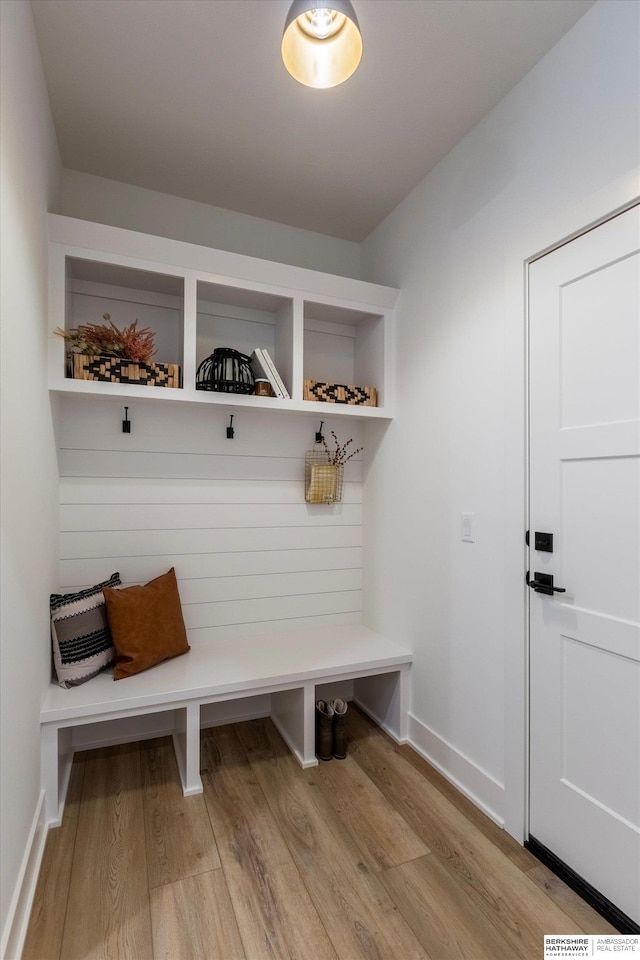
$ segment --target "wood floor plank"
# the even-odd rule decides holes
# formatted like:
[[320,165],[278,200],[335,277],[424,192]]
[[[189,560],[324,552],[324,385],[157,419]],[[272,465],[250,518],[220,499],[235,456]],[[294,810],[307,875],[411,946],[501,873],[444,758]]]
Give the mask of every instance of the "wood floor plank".
[[427,780],[382,737],[358,737],[358,732],[363,726],[362,719],[355,710],[350,718],[352,739],[349,745],[350,753],[466,892],[509,941],[515,956],[529,960],[539,952],[542,934],[582,932],[580,926],[555,904],[506,856],[468,821],[460,811]]
[[63,818],[60,826],[49,831],[34,897],[27,934],[22,954],[22,960],[59,960],[60,956],[71,876],[85,766],[84,755],[80,754],[75,759],[72,767]]
[[145,741],[141,746],[143,785],[143,803],[147,859],[150,888],[184,879],[202,873],[207,873],[220,867],[220,861],[203,794],[184,798],[172,743],[170,737]]
[[381,737],[387,741],[393,751],[408,761],[448,799],[454,806],[523,871],[530,869],[538,862],[535,857],[464,795],[434,767],[430,764],[408,744],[398,744],[358,708],[351,704],[354,713],[359,721],[357,735],[360,741],[368,736]]
[[154,960],[245,960],[245,955],[223,872],[216,870],[151,889],[151,908],[153,935]]
[[469,897],[464,889],[432,854],[385,871],[380,876],[383,883],[429,954],[438,960],[514,960],[513,946]]
[[[395,745],[390,737],[365,716],[361,715],[373,736],[381,736],[390,742],[394,750],[407,759],[469,820],[514,863],[541,887],[545,893],[579,924],[585,933],[614,933],[616,929],[609,924],[579,896],[504,830],[489,818],[441,774],[408,745]],[[362,737],[362,728],[358,734]]]
[[152,960],[151,927],[143,819],[139,745],[125,745],[90,752],[85,762],[85,772],[61,955],[64,960]]
[[[613,933],[613,928],[535,859],[516,855],[491,824],[423,761],[418,762],[350,707],[348,758],[303,772],[269,721],[203,731],[203,777],[207,815],[218,842],[221,867],[202,872],[203,823],[196,814],[195,837],[191,837],[191,813],[181,819],[175,772],[162,744],[132,744],[86,753],[75,763],[63,824],[48,839],[22,960],[151,960],[154,936],[157,954],[167,960],[234,960],[245,956],[247,960],[425,960],[532,960],[540,955],[543,933]],[[145,811],[165,837],[153,837],[159,872],[146,864]],[[389,861],[416,851],[414,835],[430,853],[389,866]],[[149,888],[157,879],[194,869],[199,872]],[[234,922],[242,942],[239,953]]]
[[336,960],[335,951],[291,856],[265,797],[251,769],[233,727],[212,727],[201,733],[202,754],[201,771],[207,806],[246,955],[252,960]]
[[377,872],[425,855],[430,851],[356,763],[348,757],[344,760],[323,762],[308,773],[308,780],[318,785],[323,792],[325,798],[357,843],[369,867]]
[[614,934],[618,931],[601,916],[558,877],[536,859],[536,865],[527,871],[527,876],[537,884],[551,900],[552,900],[579,924],[583,932],[589,934]]
[[[393,749],[410,762],[427,779],[481,832],[524,872],[537,864],[535,857],[489,817],[422,757],[411,746],[393,744]],[[386,739],[388,735],[383,731],[379,731]]]
[[366,865],[355,842],[311,779],[302,771],[270,721],[258,720],[237,726],[238,731],[256,777],[283,832],[292,855],[341,960],[384,960],[393,956],[406,960],[430,960],[376,875]]

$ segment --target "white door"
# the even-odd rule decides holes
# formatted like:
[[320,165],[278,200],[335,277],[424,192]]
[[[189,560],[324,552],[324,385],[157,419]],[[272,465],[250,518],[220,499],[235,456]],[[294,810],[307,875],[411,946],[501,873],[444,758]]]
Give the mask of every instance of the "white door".
[[530,835],[635,922],[640,922],[640,233],[640,207],[635,207],[534,262],[530,268],[530,578],[542,583],[551,575],[561,592],[530,591]]

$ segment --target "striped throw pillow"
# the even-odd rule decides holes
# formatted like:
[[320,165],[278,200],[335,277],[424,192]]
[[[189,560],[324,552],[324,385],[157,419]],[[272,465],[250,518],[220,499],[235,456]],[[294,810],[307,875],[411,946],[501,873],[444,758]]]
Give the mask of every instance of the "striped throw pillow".
[[103,591],[103,587],[117,587],[122,583],[117,571],[106,581],[75,593],[50,595],[50,604],[52,643],[54,664],[59,684],[66,688],[82,684],[93,677],[113,661],[115,653],[109,628]]

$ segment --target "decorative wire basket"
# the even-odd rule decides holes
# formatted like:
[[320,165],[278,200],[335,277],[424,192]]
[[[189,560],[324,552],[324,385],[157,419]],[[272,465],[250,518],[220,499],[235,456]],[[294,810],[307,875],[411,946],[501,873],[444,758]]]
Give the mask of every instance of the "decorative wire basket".
[[254,390],[254,377],[249,357],[231,348],[221,347],[214,350],[212,354],[200,363],[196,376],[196,389],[243,394],[251,394]]
[[326,451],[322,450],[310,450],[305,453],[305,502],[310,503],[319,503],[330,504],[342,501],[344,464],[333,464],[329,462]]

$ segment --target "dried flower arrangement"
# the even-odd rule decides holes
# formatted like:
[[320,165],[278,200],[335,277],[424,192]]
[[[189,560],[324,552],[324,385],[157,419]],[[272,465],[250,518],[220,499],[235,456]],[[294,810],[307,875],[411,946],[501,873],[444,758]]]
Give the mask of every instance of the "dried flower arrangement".
[[148,328],[137,329],[138,320],[121,330],[112,321],[109,313],[104,313],[103,318],[107,323],[103,324],[87,323],[67,331],[57,328],[54,332],[63,337],[75,353],[100,356],[111,356],[139,363],[148,363],[155,352],[155,333]]
[[347,449],[353,441],[352,437],[341,446],[334,431],[330,431],[336,445],[336,450],[331,452],[323,436],[322,442],[327,454],[329,464],[338,465],[342,465],[362,451],[363,447],[358,448],[347,455]]

